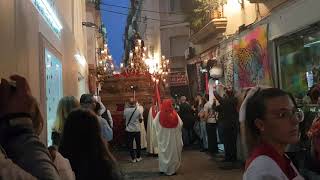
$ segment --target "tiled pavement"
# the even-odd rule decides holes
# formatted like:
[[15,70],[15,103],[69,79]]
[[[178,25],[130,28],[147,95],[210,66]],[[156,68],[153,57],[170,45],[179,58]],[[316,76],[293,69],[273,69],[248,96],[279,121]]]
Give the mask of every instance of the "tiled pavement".
[[185,150],[182,155],[182,164],[180,168],[175,176],[165,176],[160,174],[158,168],[158,162],[157,157],[143,156],[143,161],[135,163],[131,163],[129,160],[128,152],[123,151],[115,153],[117,159],[120,164],[121,168],[125,175],[127,179],[143,180],[147,179],[162,180],[166,179],[171,180],[242,180],[242,170],[238,169],[228,170],[222,170],[218,168],[218,164],[216,160],[211,159],[209,155],[198,150]]

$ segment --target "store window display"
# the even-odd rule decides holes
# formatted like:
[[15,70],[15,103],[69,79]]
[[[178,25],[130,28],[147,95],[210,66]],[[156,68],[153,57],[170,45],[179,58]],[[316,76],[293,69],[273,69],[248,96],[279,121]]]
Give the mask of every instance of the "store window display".
[[280,77],[282,88],[294,94],[295,96],[302,97],[306,95],[308,91],[312,86],[320,81],[320,30],[316,32],[302,32],[298,34],[294,35],[290,37],[283,38],[282,42],[278,43],[278,49],[280,73]]

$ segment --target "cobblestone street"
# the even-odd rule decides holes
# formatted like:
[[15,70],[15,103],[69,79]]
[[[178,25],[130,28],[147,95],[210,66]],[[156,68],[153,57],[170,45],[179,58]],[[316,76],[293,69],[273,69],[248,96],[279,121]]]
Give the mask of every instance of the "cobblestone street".
[[117,158],[124,173],[127,179],[134,179],[138,180],[142,179],[163,180],[161,179],[180,180],[242,180],[242,170],[238,169],[230,170],[222,170],[218,168],[218,163],[209,157],[206,153],[200,152],[197,150],[185,150],[182,155],[182,164],[180,168],[175,176],[165,176],[160,174],[158,168],[158,161],[157,157],[142,156],[143,158],[142,162],[132,163],[129,160],[130,158],[127,152],[123,151],[115,153]]

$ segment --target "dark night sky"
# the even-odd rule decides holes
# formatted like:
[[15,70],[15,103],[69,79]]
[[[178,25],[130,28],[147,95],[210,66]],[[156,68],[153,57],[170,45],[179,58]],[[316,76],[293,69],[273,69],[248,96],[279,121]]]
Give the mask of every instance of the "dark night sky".
[[[130,6],[129,1],[130,0],[102,0],[101,8],[102,20],[105,25],[107,29],[107,36],[108,46],[114,60],[115,65],[117,66],[121,63],[124,49],[123,46],[124,29],[125,30],[127,16],[125,15],[121,15],[124,14],[128,14],[128,9],[105,5],[103,4],[108,4],[113,5],[129,7]],[[109,12],[107,11],[113,11],[117,12],[122,13],[122,14],[118,14]]]

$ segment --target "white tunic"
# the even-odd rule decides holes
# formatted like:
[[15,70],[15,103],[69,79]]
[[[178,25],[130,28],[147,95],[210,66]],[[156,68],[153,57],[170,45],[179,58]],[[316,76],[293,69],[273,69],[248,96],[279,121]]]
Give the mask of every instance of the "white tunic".
[[159,112],[153,121],[158,143],[158,147],[159,153],[158,151],[159,161],[159,170],[167,175],[171,175],[175,173],[177,173],[176,172],[180,166],[182,158],[181,157],[182,150],[183,146],[182,135],[182,126],[183,124],[180,117],[178,115],[178,118],[179,122],[177,127],[175,128],[166,128],[162,127],[159,121],[159,116]]
[[[243,180],[288,180],[287,176],[284,173],[274,160],[269,157],[265,155],[261,155],[259,156],[253,160],[246,171],[243,176]],[[304,180],[304,179],[299,173],[292,163],[290,164],[298,175],[292,180]]]
[[147,152],[153,154],[158,154],[158,144],[156,136],[156,133],[153,124],[154,119],[152,115],[152,106],[149,111],[148,118],[147,135]]

